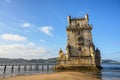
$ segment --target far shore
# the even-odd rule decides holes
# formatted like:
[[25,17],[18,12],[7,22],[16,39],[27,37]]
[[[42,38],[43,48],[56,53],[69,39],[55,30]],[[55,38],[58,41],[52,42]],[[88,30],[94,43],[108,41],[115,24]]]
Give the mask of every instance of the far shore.
[[100,80],[102,79],[98,78],[94,75],[89,74],[80,72],[55,72],[57,73],[43,74],[30,75],[24,76],[18,76],[7,78],[0,79],[1,80]]

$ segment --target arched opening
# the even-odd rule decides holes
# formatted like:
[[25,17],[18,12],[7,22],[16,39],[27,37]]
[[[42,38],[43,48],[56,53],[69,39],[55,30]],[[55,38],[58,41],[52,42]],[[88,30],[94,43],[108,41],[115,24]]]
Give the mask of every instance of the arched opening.
[[81,51],[81,47],[79,47],[78,50]]
[[78,45],[82,45],[83,43],[83,38],[79,37],[78,40]]

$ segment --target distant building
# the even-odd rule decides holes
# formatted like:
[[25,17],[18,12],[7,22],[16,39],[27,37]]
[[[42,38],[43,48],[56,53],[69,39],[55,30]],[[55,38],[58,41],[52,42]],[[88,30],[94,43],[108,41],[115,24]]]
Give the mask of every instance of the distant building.
[[73,69],[76,65],[78,67],[83,66],[81,67],[86,66],[95,67],[99,69],[101,68],[100,62],[101,58],[100,55],[100,51],[97,49],[96,49],[92,40],[92,35],[91,31],[92,29],[92,25],[91,25],[87,22],[89,21],[88,14],[86,14],[84,18],[71,18],[71,16],[68,16],[68,25],[66,29],[67,35],[66,53],[63,52],[62,49],[60,49],[58,59],[57,67],[62,66],[69,67],[73,67]]

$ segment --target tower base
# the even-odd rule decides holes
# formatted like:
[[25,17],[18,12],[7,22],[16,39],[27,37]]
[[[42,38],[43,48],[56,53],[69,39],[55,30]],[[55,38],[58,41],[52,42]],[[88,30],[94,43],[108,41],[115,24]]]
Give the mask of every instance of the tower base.
[[53,67],[53,70],[58,71],[91,71],[96,72],[101,70],[103,68],[100,66],[96,66],[98,67],[94,66],[87,66],[73,65],[63,65],[65,66],[61,65],[55,65],[57,66]]

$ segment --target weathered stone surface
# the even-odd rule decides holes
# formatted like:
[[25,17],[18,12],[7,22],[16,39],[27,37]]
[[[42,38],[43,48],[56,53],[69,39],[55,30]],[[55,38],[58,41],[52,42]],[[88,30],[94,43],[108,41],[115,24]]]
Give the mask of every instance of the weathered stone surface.
[[58,64],[55,69],[66,69],[64,70],[68,69],[72,70],[76,69],[80,70],[78,69],[100,69],[101,67],[100,62],[101,58],[100,55],[100,51],[97,49],[95,47],[92,40],[92,32],[91,34],[92,26],[88,23],[89,17],[88,19],[88,15],[85,15],[85,18],[70,18],[72,17],[68,16],[68,25],[66,29],[67,34],[67,38],[66,53],[63,53],[62,49],[60,49],[58,59]]
[[90,71],[95,72],[100,72],[101,67],[99,68],[98,68],[95,66],[78,66],[80,65],[76,66],[73,65],[69,66],[71,65],[67,66],[69,65],[65,66],[63,65],[59,65],[52,68],[56,71],[88,71],[86,72]]

